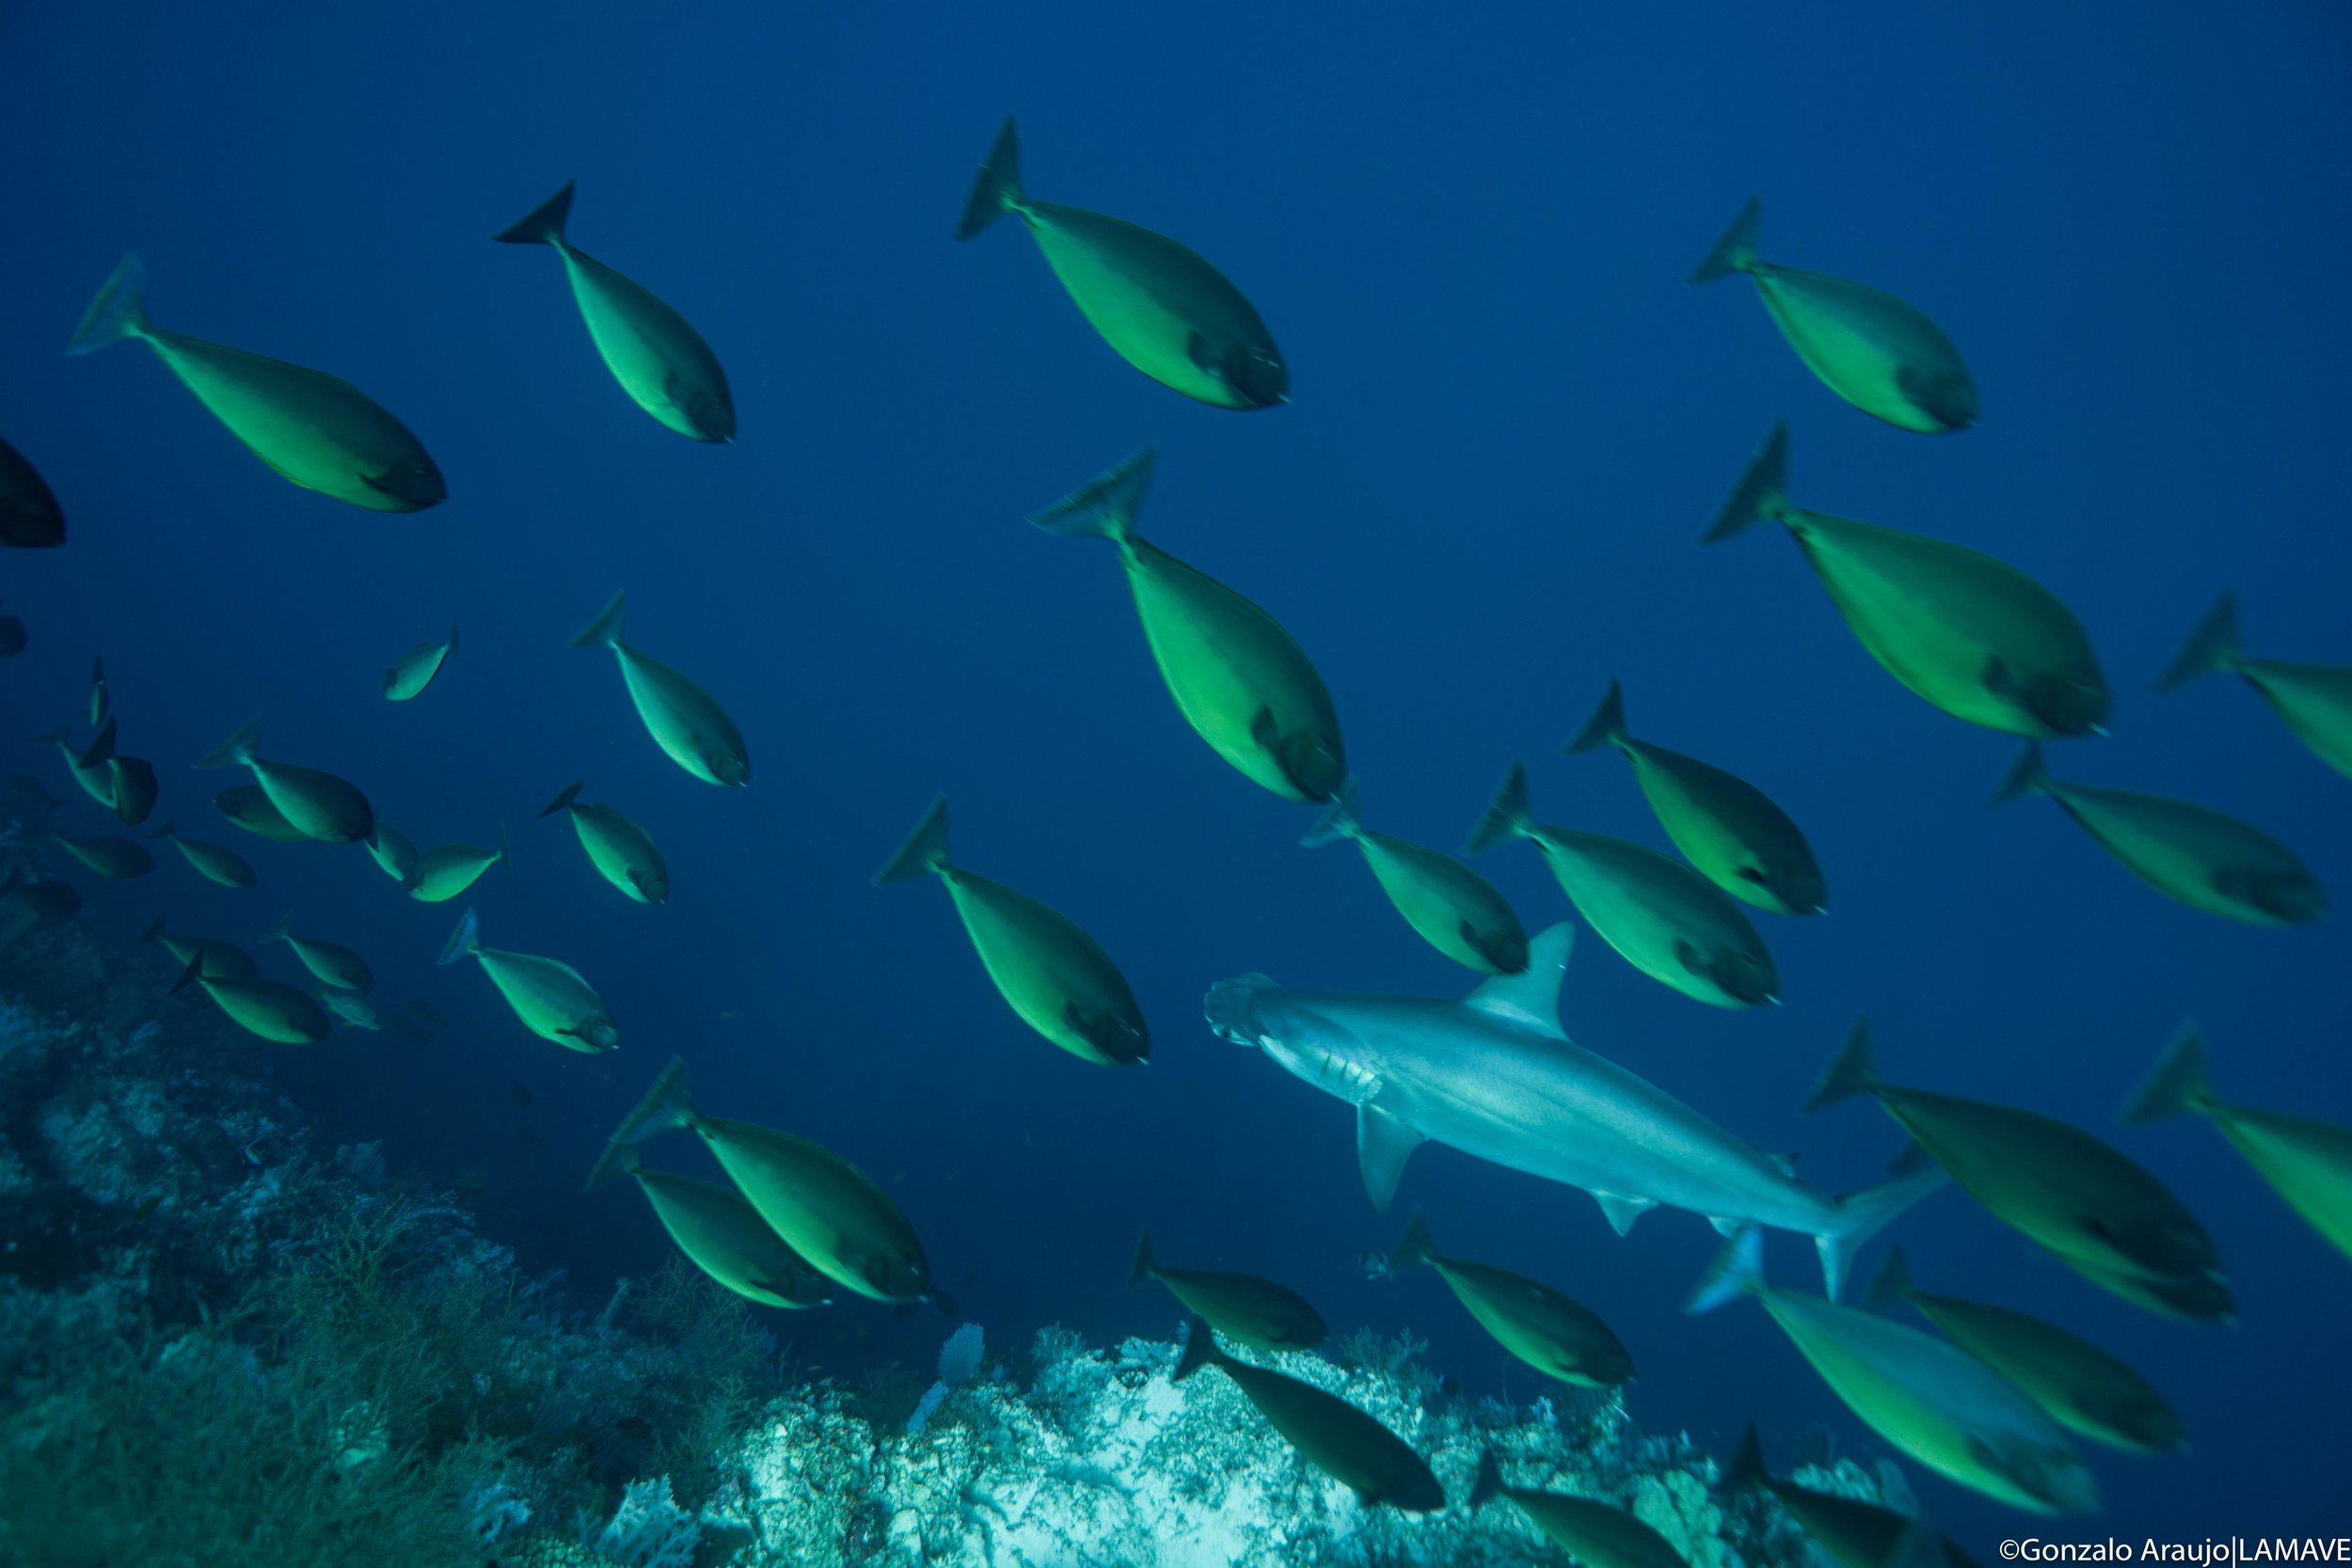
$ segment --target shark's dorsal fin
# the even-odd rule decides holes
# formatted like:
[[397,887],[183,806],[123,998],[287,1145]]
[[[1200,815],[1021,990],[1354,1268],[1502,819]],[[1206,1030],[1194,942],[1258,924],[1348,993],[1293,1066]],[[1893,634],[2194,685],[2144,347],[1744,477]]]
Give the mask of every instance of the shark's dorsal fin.
[[1358,1145],[1360,1173],[1368,1195],[1377,1211],[1385,1212],[1391,1204],[1408,1156],[1426,1136],[1391,1114],[1365,1101],[1358,1105]]
[[1595,1192],[1594,1196],[1613,1227],[1619,1236],[1626,1235],[1643,1213],[1656,1205],[1657,1200],[1645,1197],[1629,1196],[1617,1194]]
[[1530,941],[1527,968],[1519,974],[1497,976],[1483,983],[1464,999],[1464,1006],[1555,1036],[1563,1034],[1559,1022],[1559,996],[1565,971],[1574,945],[1575,927],[1564,921],[1545,929]]

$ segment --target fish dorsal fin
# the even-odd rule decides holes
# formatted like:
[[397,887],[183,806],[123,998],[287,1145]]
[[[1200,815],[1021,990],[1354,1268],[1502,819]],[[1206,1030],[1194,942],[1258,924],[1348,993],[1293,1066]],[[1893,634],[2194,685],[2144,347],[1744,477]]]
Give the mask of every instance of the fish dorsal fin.
[[1408,1156],[1426,1136],[1391,1114],[1365,1101],[1358,1106],[1358,1145],[1360,1173],[1368,1195],[1378,1212],[1385,1212],[1391,1204]]
[[1656,1206],[1657,1200],[1611,1193],[1595,1192],[1594,1196],[1613,1230],[1621,1237],[1627,1234],[1642,1214]]
[[1560,990],[1574,942],[1575,927],[1564,921],[1538,933],[1529,944],[1527,968],[1519,974],[1495,976],[1479,986],[1465,998],[1462,1006],[1504,1021],[1565,1038],[1558,1022]]

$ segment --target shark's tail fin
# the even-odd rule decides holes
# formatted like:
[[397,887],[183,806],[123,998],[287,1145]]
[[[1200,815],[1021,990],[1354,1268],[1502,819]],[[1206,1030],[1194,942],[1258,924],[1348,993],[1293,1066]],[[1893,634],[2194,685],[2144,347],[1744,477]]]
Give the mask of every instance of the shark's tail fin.
[[1513,836],[1525,835],[1534,826],[1524,763],[1515,761],[1486,809],[1466,841],[1463,853],[1475,855]]
[[1824,1279],[1824,1293],[1832,1302],[1842,1298],[1852,1254],[1907,1209],[1949,1180],[1947,1172],[1919,1152],[1915,1144],[1896,1165],[1896,1173],[1883,1181],[1840,1197],[1833,1227],[1815,1237]]

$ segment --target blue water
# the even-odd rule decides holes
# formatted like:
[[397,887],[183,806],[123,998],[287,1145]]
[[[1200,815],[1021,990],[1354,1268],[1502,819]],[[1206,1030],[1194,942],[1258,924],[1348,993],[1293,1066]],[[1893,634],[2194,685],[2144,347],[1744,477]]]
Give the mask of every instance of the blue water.
[[[1900,1140],[1867,1104],[1801,1119],[1796,1105],[1855,1011],[1872,1013],[1890,1078],[2030,1106],[2109,1133],[2190,1201],[2222,1246],[2245,1320],[2236,1331],[2161,1322],[2090,1287],[1953,1192],[1898,1227],[1921,1284],[2051,1316],[2146,1370],[2187,1418],[2196,1451],[2162,1460],[2093,1452],[2106,1514],[2040,1530],[2054,1539],[2342,1530],[2352,1373],[2341,1338],[2347,1268],[2200,1125],[2121,1132],[2112,1113],[2183,1013],[2204,1022],[2225,1095],[2347,1118],[2344,925],[2254,930],[2194,913],[2137,885],[2045,801],[1982,809],[2011,751],[1904,693],[1863,655],[1785,540],[1692,543],[1773,417],[1791,420],[1798,502],[1964,542],[2031,571],[2084,618],[2120,695],[2112,738],[2056,750],[2059,776],[2191,797],[2266,825],[2352,897],[2352,796],[2233,682],[2143,694],[2217,589],[2238,588],[2254,653],[2352,660],[2343,474],[2352,36],[2336,8],[1522,8],[1449,24],[1259,7],[705,9],[626,23],[579,8],[250,6],[194,16],[24,8],[0,24],[0,187],[9,191],[0,429],[45,471],[72,520],[68,548],[0,562],[34,646],[4,671],[10,761],[67,793],[54,752],[21,743],[75,710],[91,654],[104,654],[127,751],[158,761],[167,814],[260,865],[258,892],[214,888],[173,859],[147,882],[90,887],[90,918],[127,941],[161,908],[176,928],[249,941],[290,909],[457,1020],[432,1045],[349,1033],[310,1051],[250,1047],[338,1137],[388,1139],[396,1168],[479,1191],[486,1227],[590,1296],[660,1263],[666,1243],[634,1196],[576,1190],[608,1130],[671,1051],[687,1056],[707,1106],[820,1137],[890,1185],[965,1309],[1006,1344],[1056,1319],[1098,1338],[1172,1326],[1165,1294],[1119,1289],[1139,1224],[1168,1259],[1267,1271],[1304,1291],[1335,1325],[1409,1326],[1468,1390],[1539,1391],[1426,1277],[1367,1282],[1355,1263],[1424,1205],[1441,1245],[1552,1280],[1606,1315],[1641,1362],[1633,1416],[1728,1449],[1742,1422],[1830,1425],[1847,1452],[1881,1450],[1756,1310],[1677,1315],[1716,1239],[1694,1218],[1661,1211],[1619,1241],[1587,1197],[1424,1148],[1385,1220],[1363,1199],[1346,1111],[1200,1026],[1203,987],[1248,968],[1303,986],[1456,993],[1472,978],[1418,942],[1349,850],[1293,848],[1311,815],[1249,786],[1184,728],[1150,665],[1111,550],[1031,531],[1023,516],[1150,439],[1163,448],[1147,532],[1273,610],[1313,656],[1338,701],[1371,826],[1451,847],[1518,755],[1545,820],[1662,843],[1621,762],[1556,754],[1615,673],[1636,733],[1740,771],[1804,823],[1831,879],[1827,920],[1758,920],[1785,974],[1785,1008],[1732,1015],[1667,992],[1588,939],[1568,975],[1566,1027],[1839,1190],[1871,1179]],[[1126,369],[1083,323],[1017,228],[949,242],[972,169],[1008,109],[1021,115],[1030,192],[1137,220],[1201,249],[1251,296],[1290,359],[1295,405],[1248,417],[1192,404]],[[274,480],[137,346],[57,357],[85,301],[127,246],[144,253],[159,324],[344,374],[410,423],[449,475],[451,501],[407,519],[345,509]],[[570,1055],[523,1032],[478,972],[430,966],[460,907],[409,903],[354,848],[265,846],[221,823],[189,762],[259,712],[267,754],[347,773],[421,846],[513,832],[516,862],[476,888],[485,941],[576,964],[624,1026],[617,1057]],[[1740,281],[1687,290],[1680,279],[1752,191],[1765,198],[1765,255],[1896,290],[1951,332],[1983,389],[1982,428],[1931,441],[1874,423],[1809,377]],[[957,857],[1068,911],[1122,963],[1157,1033],[1148,1070],[1092,1069],[1026,1034],[990,991],[938,888],[866,882],[936,791],[951,798]],[[632,408],[597,362],[551,256],[486,240],[574,176],[573,239],[678,306],[725,362],[742,420],[732,449],[677,440]],[[654,750],[609,657],[564,644],[623,586],[633,641],[703,680],[750,738],[752,787],[710,789]],[[579,776],[657,833],[674,874],[669,908],[624,902],[537,807]],[[947,1323],[852,1305],[777,1323],[799,1357],[853,1373],[882,1354],[927,1362]],[[1978,1556],[2031,1522],[1912,1469],[1926,1507]],[[463,651],[421,701],[377,698],[381,667],[456,612]],[[1516,847],[1482,862],[1534,928],[1567,912],[1534,855]],[[1779,1237],[1774,1277],[1811,1289],[1810,1250]]]

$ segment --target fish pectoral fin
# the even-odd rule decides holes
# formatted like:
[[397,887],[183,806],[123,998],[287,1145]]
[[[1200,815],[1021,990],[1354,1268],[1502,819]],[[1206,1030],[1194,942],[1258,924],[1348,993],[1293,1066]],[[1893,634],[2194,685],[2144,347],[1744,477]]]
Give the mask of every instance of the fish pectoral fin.
[[1742,880],[1760,886],[1766,885],[1767,879],[1765,873],[1759,868],[1748,865],[1742,865],[1737,868],[1735,875]]
[[1360,1174],[1369,1196],[1377,1211],[1385,1212],[1391,1204],[1408,1157],[1426,1136],[1391,1114],[1367,1101],[1358,1105],[1358,1147]]
[[1594,1196],[1615,1233],[1622,1237],[1628,1233],[1641,1215],[1656,1205],[1657,1200],[1611,1193],[1594,1192]]
[[1106,1056],[1117,1057],[1121,1047],[1133,1039],[1135,1032],[1125,1021],[1106,1012],[1086,1012],[1073,1001],[1065,1003],[1063,1021],[1066,1025]]

